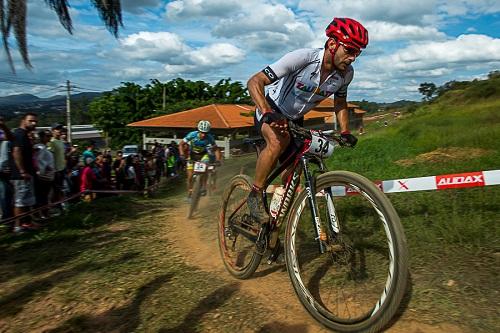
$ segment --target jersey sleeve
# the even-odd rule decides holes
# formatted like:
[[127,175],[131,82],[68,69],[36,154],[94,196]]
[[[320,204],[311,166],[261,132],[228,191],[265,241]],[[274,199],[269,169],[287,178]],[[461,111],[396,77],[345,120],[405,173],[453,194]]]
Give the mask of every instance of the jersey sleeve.
[[194,132],[190,132],[184,137],[183,141],[187,143],[188,143],[194,139],[196,135],[196,134],[195,130]]
[[335,97],[344,98],[347,96],[348,85],[350,84],[353,78],[354,71],[351,65],[349,67],[344,77],[344,81],[342,85],[335,93]]
[[272,83],[275,82],[287,74],[295,71],[302,68],[308,64],[311,60],[310,53],[310,49],[299,49],[286,54],[279,60],[263,69],[262,71]]
[[216,146],[216,144],[214,136],[210,134],[208,137],[209,146]]

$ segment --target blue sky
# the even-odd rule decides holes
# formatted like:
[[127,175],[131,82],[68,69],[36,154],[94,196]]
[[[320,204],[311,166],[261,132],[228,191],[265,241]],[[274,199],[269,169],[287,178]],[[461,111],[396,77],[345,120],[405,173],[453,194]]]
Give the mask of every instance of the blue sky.
[[90,1],[69,0],[75,34],[69,35],[59,23],[55,14],[40,0],[30,0],[28,6],[28,38],[31,60],[34,67],[31,71],[24,68],[19,59],[14,39],[10,41],[16,61],[17,76],[11,73],[5,59],[5,54],[0,51],[0,96],[23,93],[31,93],[44,97],[60,93],[62,85],[68,80],[78,87],[75,91],[104,91],[119,86],[120,82],[131,81],[143,85],[153,78],[166,81],[179,77],[192,80],[202,80],[212,83],[224,78],[246,82],[251,75],[288,52],[301,47],[322,47],[325,40],[324,29],[334,16],[355,18],[364,24],[370,32],[370,43],[367,49],[354,63],[355,76],[348,93],[348,99],[388,102],[404,99],[419,100],[418,85],[423,82],[433,82],[439,85],[451,80],[467,80],[484,77],[491,71],[500,69],[500,1],[496,0],[353,0],[349,1],[319,0],[248,0],[182,0],[170,1],[148,0],[122,0],[124,26],[117,40],[105,29]]

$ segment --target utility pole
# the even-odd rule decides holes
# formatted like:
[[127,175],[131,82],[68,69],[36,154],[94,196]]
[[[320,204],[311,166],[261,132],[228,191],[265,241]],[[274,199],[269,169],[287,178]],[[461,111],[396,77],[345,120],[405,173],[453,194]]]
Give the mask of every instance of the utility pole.
[[71,89],[69,80],[67,80],[66,83],[67,92],[66,101],[66,106],[67,126],[67,130],[68,132],[67,139],[69,143],[72,143],[72,139],[71,120],[71,112],[70,93],[70,89]]
[[166,89],[165,85],[161,85],[163,86],[163,92],[162,97],[163,95],[162,111],[164,112],[166,107]]

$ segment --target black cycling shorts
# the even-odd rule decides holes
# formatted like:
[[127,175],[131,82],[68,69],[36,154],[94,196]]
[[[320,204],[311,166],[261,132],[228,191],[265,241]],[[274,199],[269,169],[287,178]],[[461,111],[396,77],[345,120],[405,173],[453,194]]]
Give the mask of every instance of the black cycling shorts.
[[[289,145],[279,159],[280,163],[284,162],[288,156],[295,154],[299,148],[297,144],[292,139]],[[256,110],[254,117],[254,126],[260,136],[262,136],[262,132],[261,129],[263,124],[262,117],[259,110]],[[273,110],[273,112],[282,113],[272,100],[267,96],[266,97],[267,101]],[[304,117],[291,121],[299,126],[304,127]]]

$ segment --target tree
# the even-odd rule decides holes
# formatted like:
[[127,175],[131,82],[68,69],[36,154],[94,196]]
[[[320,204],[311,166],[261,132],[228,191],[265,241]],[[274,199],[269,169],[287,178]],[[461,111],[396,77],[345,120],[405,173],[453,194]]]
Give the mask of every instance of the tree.
[[500,71],[498,70],[494,70],[496,71],[491,71],[488,75],[488,79],[491,79],[500,78]]
[[[26,24],[27,0],[0,0],[0,27],[3,45],[11,69],[15,74],[15,69],[13,63],[8,43],[9,36],[12,28],[23,61],[26,67],[32,68],[29,58],[26,35]],[[117,38],[118,32],[119,26],[123,26],[122,20],[120,0],[91,0],[92,5],[96,8],[107,29]],[[55,11],[62,26],[71,34],[73,31],[72,20],[69,13],[68,6],[68,0],[45,0],[45,2],[51,9]]]
[[[163,83],[155,79],[144,87],[131,82],[127,82],[98,98],[91,103],[89,108],[93,123],[110,137],[112,147],[118,147],[127,143],[140,143],[140,130],[126,127],[127,124],[152,117],[195,108],[214,103],[250,103],[250,98],[246,88],[239,82],[231,82],[230,78],[221,80],[213,86],[203,81],[192,81],[179,78]],[[162,107],[164,89],[165,93],[165,111]]]
[[424,99],[429,101],[430,100],[431,100],[434,95],[437,91],[437,88],[435,84],[434,83],[430,83],[426,82],[425,83],[421,83],[419,88],[418,91],[422,94],[424,95]]

